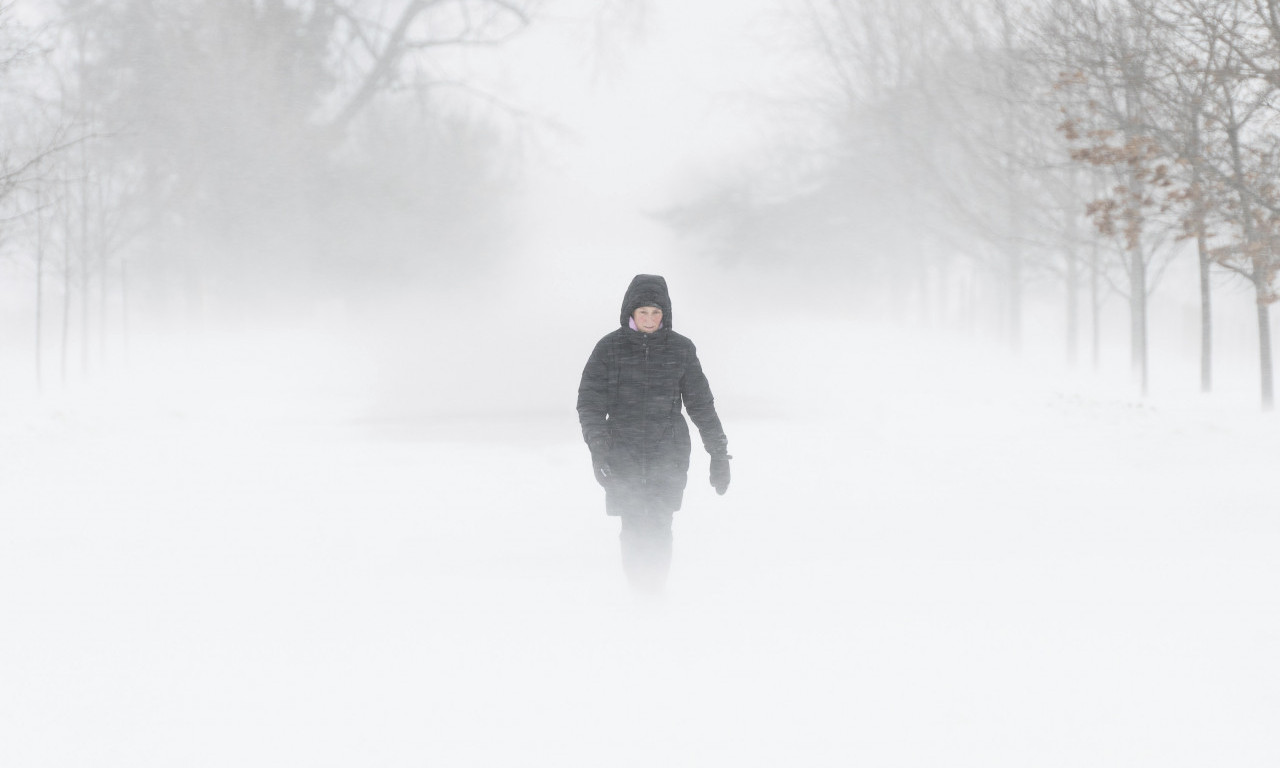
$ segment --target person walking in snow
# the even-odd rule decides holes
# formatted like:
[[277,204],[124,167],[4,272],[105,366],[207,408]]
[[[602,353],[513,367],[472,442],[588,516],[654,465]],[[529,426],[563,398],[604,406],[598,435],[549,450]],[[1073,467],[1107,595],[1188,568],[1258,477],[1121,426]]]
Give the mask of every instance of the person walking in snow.
[[681,412],[682,403],[697,428],[710,460],[710,484],[723,496],[731,479],[726,437],[715,408],[713,396],[691,340],[673,331],[671,299],[663,276],[637,274],[628,286],[622,304],[619,328],[599,340],[585,365],[578,392],[577,409],[584,439],[589,448],[595,478],[605,490],[607,515],[621,517],[621,552],[624,571],[632,587],[641,592],[658,592],[664,587],[671,559],[673,514],[680,509],[690,464],[691,441],[687,423]]

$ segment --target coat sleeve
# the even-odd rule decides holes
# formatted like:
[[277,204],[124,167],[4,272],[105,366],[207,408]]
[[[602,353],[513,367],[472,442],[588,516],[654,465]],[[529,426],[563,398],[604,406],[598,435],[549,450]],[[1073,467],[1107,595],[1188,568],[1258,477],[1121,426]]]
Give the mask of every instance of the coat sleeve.
[[715,408],[714,399],[707,379],[703,371],[695,349],[691,344],[688,363],[681,384],[681,395],[688,413],[699,432],[706,451],[713,456],[727,454],[727,439]]
[[607,419],[609,414],[609,356],[606,342],[602,339],[595,347],[584,368],[578,390],[577,409],[583,436],[593,454],[607,452],[609,443]]

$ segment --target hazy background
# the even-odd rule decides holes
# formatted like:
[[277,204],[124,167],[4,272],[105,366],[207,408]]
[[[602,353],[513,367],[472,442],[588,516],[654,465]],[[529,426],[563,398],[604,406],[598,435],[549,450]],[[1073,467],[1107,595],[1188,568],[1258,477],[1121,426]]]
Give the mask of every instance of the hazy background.
[[[1169,146],[1137,172],[1124,171],[1123,147],[1097,162],[1117,131],[1107,127],[1125,72],[1089,19],[1129,24],[1151,71],[1161,62],[1155,32],[1174,6],[1132,11],[1084,4],[1053,12],[1036,4],[832,3],[577,3],[563,0],[515,5],[464,3],[15,4],[3,14],[6,125],[3,307],[8,400],[63,396],[122,379],[139,388],[182,358],[207,375],[199,355],[251,349],[296,359],[303,349],[366,395],[370,408],[438,411],[558,410],[581,351],[608,328],[625,281],[641,270],[668,275],[688,331],[721,334],[742,316],[855,319],[1005,345],[1024,361],[1132,381],[1136,395],[1211,390],[1244,396],[1260,379],[1257,296],[1269,297],[1269,267],[1239,256],[1269,246],[1270,219],[1239,239],[1237,193],[1269,212],[1269,190],[1233,192],[1228,171],[1216,169],[1220,124],[1206,110],[1202,177],[1218,178],[1216,188],[1195,181],[1176,140],[1164,80],[1144,73],[1143,131]],[[1239,179],[1264,178],[1272,136],[1264,113],[1236,133],[1253,142]],[[1102,203],[1141,223],[1137,242],[1099,231],[1109,223],[1085,211]],[[1193,230],[1205,230],[1203,291],[1215,298],[1203,321]],[[1145,184],[1160,193],[1133,209],[1122,191]],[[267,375],[258,359],[241,368],[224,359],[226,375]],[[1242,72],[1235,97],[1268,104]],[[518,344],[507,334],[535,325],[543,344]],[[1187,224],[1197,189],[1211,214]],[[1162,187],[1147,178],[1171,168],[1176,183]],[[494,371],[523,371],[516,389]],[[1066,123],[1094,132],[1069,140]],[[495,368],[470,365],[484,349]],[[446,398],[421,396],[453,385]]]
[[[77,2],[0,6],[0,617],[0,765],[850,765],[1273,766],[1278,756],[1275,424],[1265,396],[1274,229],[1275,133],[1266,63],[1280,60],[1280,39],[1243,2],[1175,0],[1147,3],[648,1]],[[735,455],[731,490],[716,497],[695,450],[668,596],[652,602],[630,596],[573,409],[581,368],[637,272],[666,276],[677,330],[696,341]]]

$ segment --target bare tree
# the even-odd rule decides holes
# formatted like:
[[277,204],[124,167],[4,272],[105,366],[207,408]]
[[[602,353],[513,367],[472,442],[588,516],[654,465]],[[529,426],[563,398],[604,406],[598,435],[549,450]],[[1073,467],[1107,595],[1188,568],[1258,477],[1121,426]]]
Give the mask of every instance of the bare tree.
[[1213,333],[1209,209],[1207,197],[1209,167],[1206,143],[1212,139],[1206,125],[1214,84],[1214,76],[1228,47],[1222,43],[1217,13],[1226,7],[1221,3],[1202,3],[1198,0],[1175,0],[1169,3],[1156,3],[1141,7],[1163,42],[1153,53],[1153,73],[1147,88],[1152,108],[1149,130],[1179,160],[1175,172],[1184,177],[1181,205],[1182,239],[1195,239],[1198,263],[1201,325],[1200,361],[1201,392],[1211,392],[1213,376]]
[[1269,0],[1231,1],[1214,30],[1229,52],[1213,71],[1213,90],[1207,122],[1225,137],[1225,151],[1210,159],[1219,190],[1220,212],[1228,221],[1229,241],[1213,250],[1217,263],[1248,280],[1254,288],[1258,331],[1261,403],[1267,411],[1275,405],[1269,307],[1278,299],[1276,281],[1280,266],[1280,192],[1274,180],[1280,171],[1280,113],[1274,105],[1280,86],[1280,6]]
[[433,87],[447,84],[460,85],[447,71],[434,68],[431,62],[414,58],[421,52],[461,47],[494,46],[507,41],[531,22],[534,6],[530,0],[413,0],[379,8],[386,15],[370,16],[367,1],[317,2],[305,23],[312,30],[328,27],[330,38],[347,41],[334,52],[340,65],[338,80],[351,82],[353,87],[340,97],[325,127],[336,132],[342,130],[381,92],[408,82],[416,87]]
[[1093,166],[1110,169],[1114,177],[1104,195],[1089,205],[1089,213],[1103,234],[1119,238],[1125,253],[1125,292],[1129,300],[1131,368],[1144,396],[1149,388],[1148,326],[1147,304],[1153,285],[1152,260],[1160,249],[1153,247],[1166,223],[1160,218],[1169,208],[1168,198],[1175,195],[1171,156],[1151,133],[1147,87],[1151,74],[1154,45],[1152,28],[1137,1],[1114,3],[1103,0],[1078,0],[1060,4],[1056,21],[1076,49],[1075,70],[1062,72],[1058,88],[1076,93],[1072,103],[1087,105],[1083,111],[1067,114],[1059,129],[1074,143],[1073,158]]
[[[877,208],[887,213],[894,235],[885,239],[890,285],[895,294],[915,293],[923,315],[937,302],[929,285],[931,273],[937,269],[926,248],[927,216],[921,216],[922,191],[934,181],[930,166],[933,143],[930,136],[938,122],[933,119],[932,93],[937,89],[934,53],[945,41],[944,3],[933,0],[855,2],[851,0],[806,1],[804,21],[809,36],[806,47],[816,57],[815,66],[824,76],[809,86],[808,102],[832,134],[835,161],[829,168],[856,166],[875,175],[860,178],[860,184],[877,189]],[[891,301],[896,312],[907,303],[904,297]],[[866,155],[882,156],[869,162]]]
[[[359,122],[370,117],[379,104],[398,99],[397,108],[425,118],[419,135],[438,135],[440,125],[457,121],[467,100],[499,103],[475,84],[465,64],[476,48],[498,47],[532,22],[535,0],[301,0],[264,3],[197,0],[180,4],[80,0],[66,19],[69,26],[91,29],[88,58],[100,85],[87,108],[109,138],[101,153],[117,171],[110,186],[135,209],[121,218],[146,226],[147,236],[138,246],[138,264],[159,273],[175,272],[184,285],[189,316],[198,324],[211,284],[239,294],[236,302],[253,301],[248,292],[277,293],[282,287],[324,272],[329,262],[315,255],[332,252],[325,211],[351,203],[358,183],[336,184],[365,150]],[[418,111],[413,102],[429,102],[432,109]]]
[[13,17],[12,4],[0,4],[0,72],[4,85],[0,98],[5,118],[0,126],[0,205],[5,214],[0,220],[0,238],[23,257],[29,257],[33,271],[34,315],[33,361],[37,388],[43,388],[45,311],[48,288],[47,278],[51,275],[50,213],[56,202],[56,182],[58,167],[83,139],[64,116],[48,109],[40,96],[41,80],[47,69],[49,46],[42,30],[21,25]]
[[1275,282],[1280,259],[1280,198],[1273,178],[1280,170],[1280,145],[1275,134],[1276,114],[1273,105],[1280,83],[1265,70],[1259,71],[1258,63],[1269,55],[1268,47],[1275,44],[1268,38],[1265,19],[1250,18],[1250,8],[1237,5],[1217,30],[1230,51],[1215,71],[1208,120],[1225,138],[1224,152],[1214,165],[1223,194],[1220,198],[1221,212],[1227,215],[1234,238],[1214,250],[1217,263],[1248,280],[1254,287],[1257,313],[1262,406],[1267,409],[1273,408],[1274,398],[1269,307],[1277,298]]

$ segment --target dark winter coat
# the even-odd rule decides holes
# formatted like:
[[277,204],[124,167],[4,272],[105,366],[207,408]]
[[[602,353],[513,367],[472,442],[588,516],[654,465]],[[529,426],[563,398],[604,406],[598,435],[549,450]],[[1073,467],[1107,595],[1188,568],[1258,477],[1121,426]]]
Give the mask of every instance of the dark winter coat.
[[[583,371],[576,404],[583,435],[595,458],[602,457],[609,463],[610,475],[605,481],[607,514],[614,515],[679,510],[690,462],[690,432],[681,410],[682,403],[699,431],[705,449],[714,456],[727,454],[727,440],[718,417],[707,378],[703,373],[693,342],[672,330],[672,308],[665,280],[659,276],[637,274],[626,291],[621,310],[620,328],[598,341]],[[635,308],[654,304],[662,309],[662,327],[648,335],[628,327]]]

